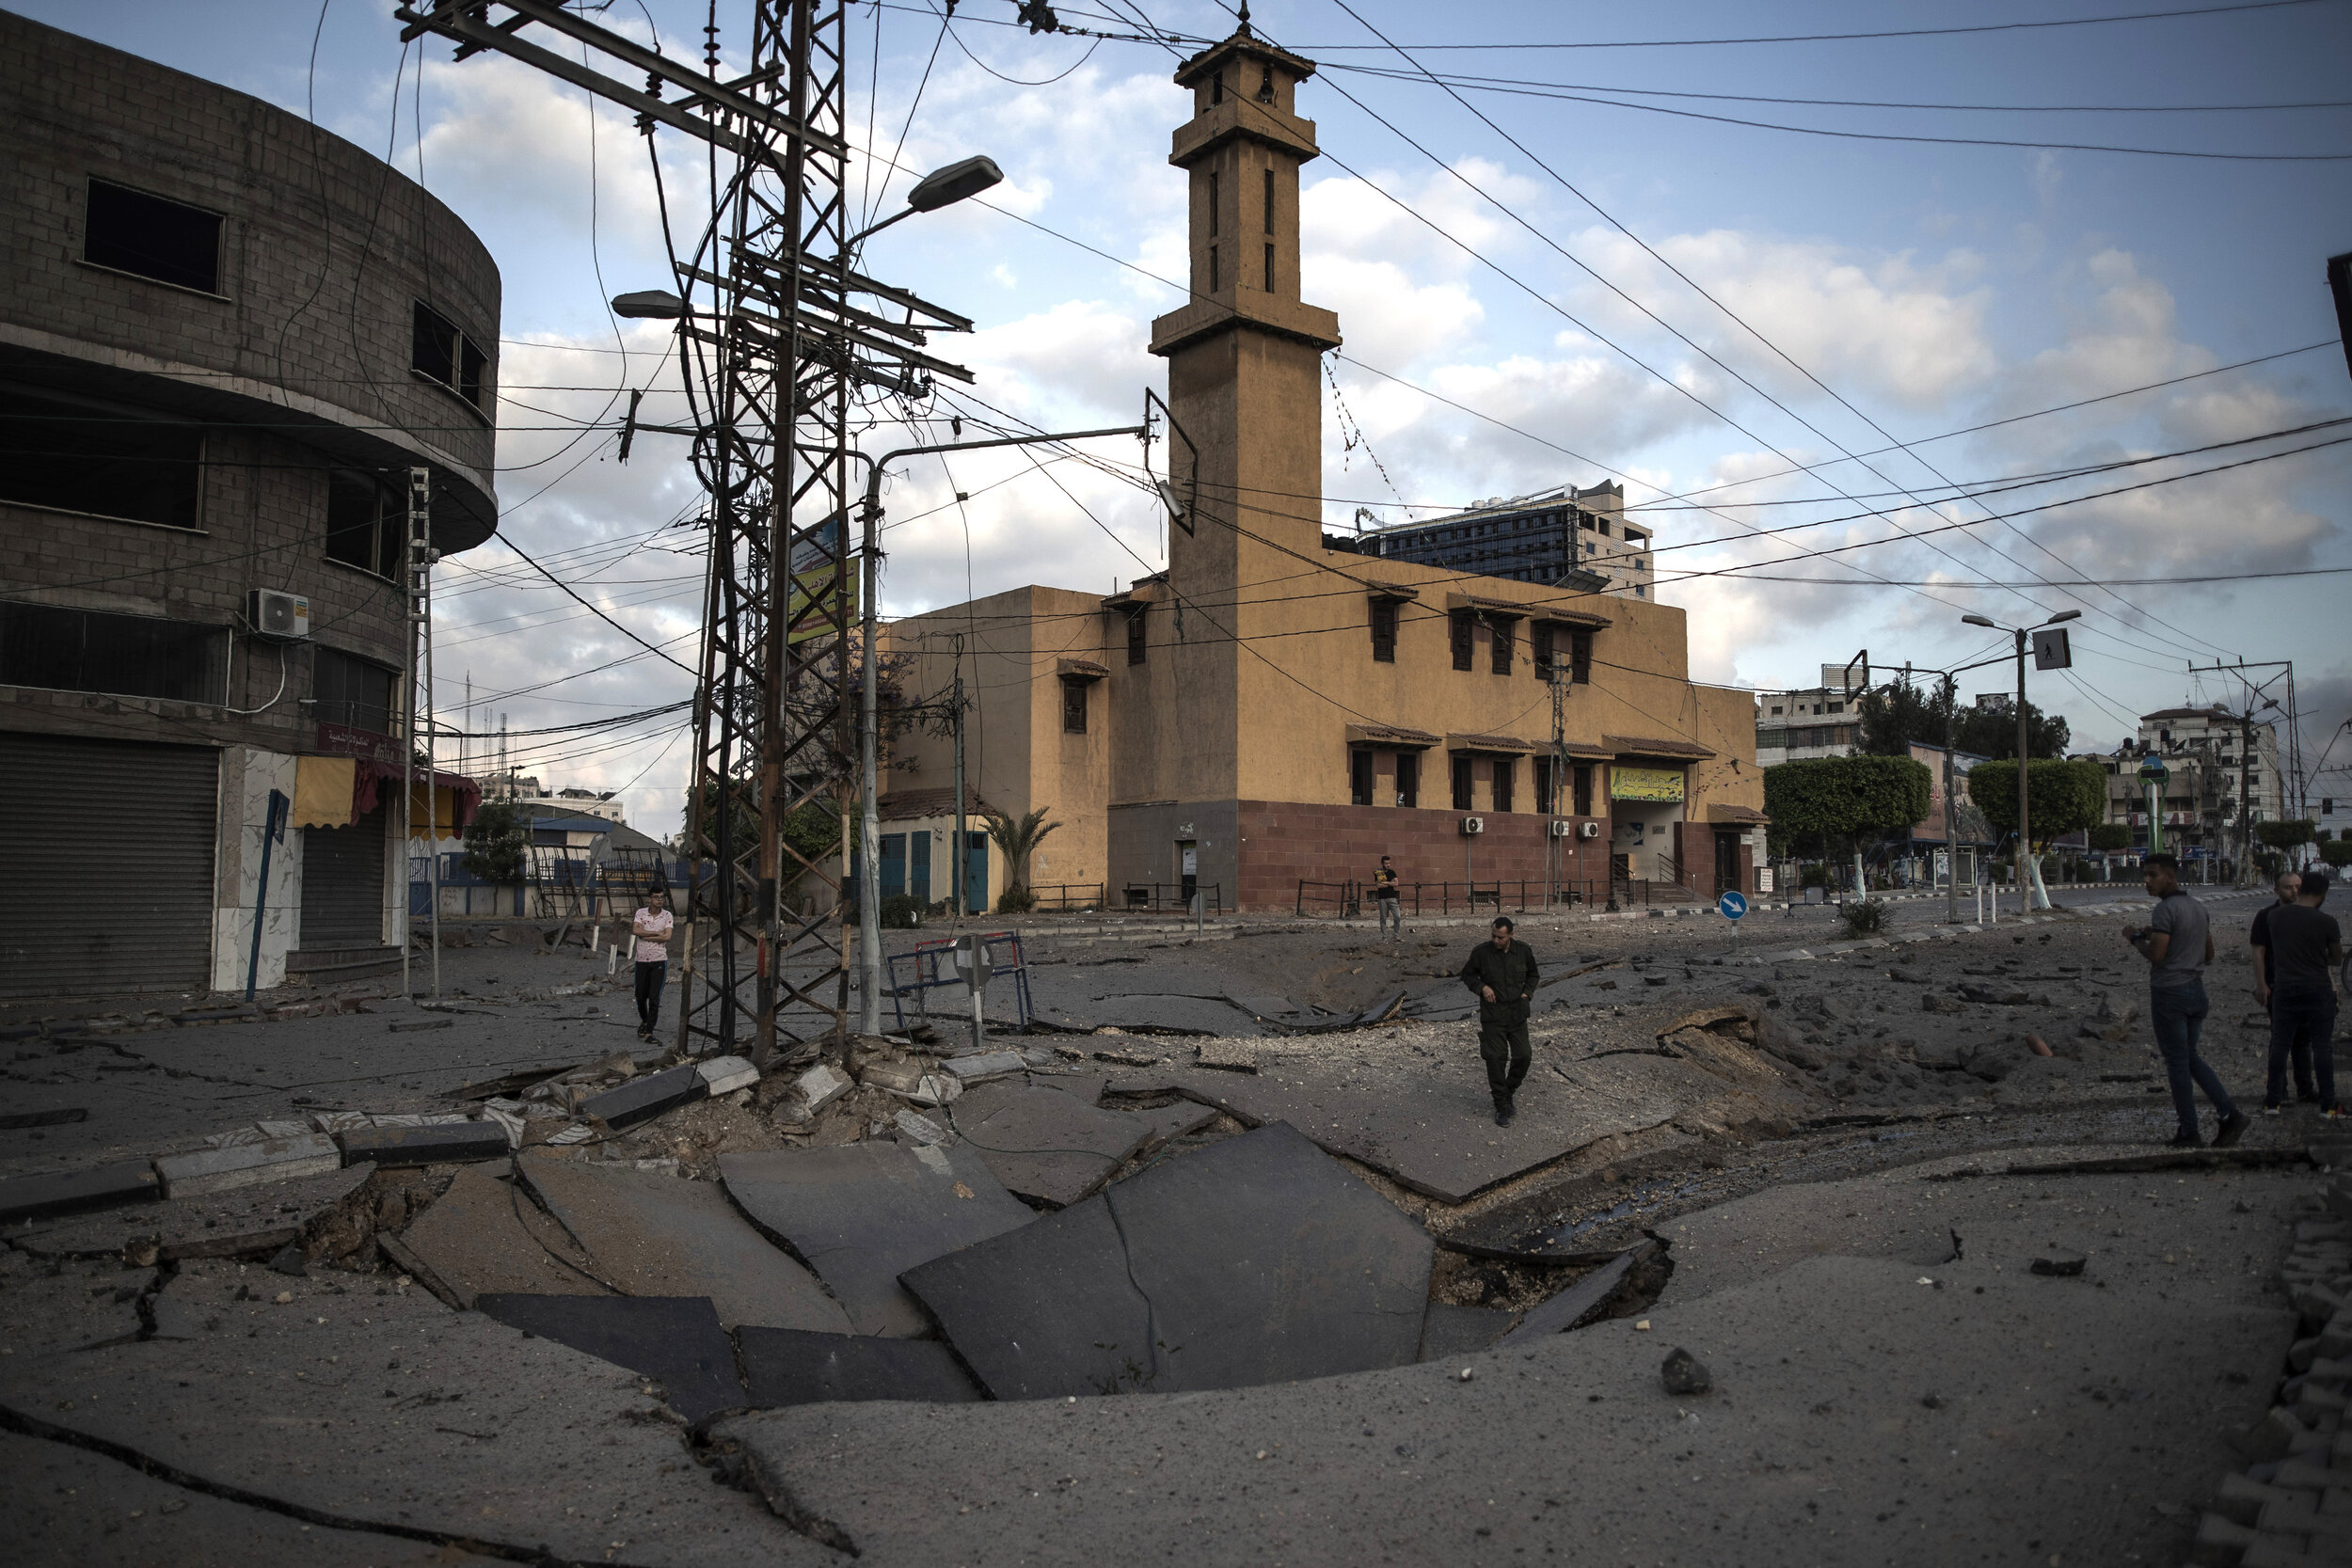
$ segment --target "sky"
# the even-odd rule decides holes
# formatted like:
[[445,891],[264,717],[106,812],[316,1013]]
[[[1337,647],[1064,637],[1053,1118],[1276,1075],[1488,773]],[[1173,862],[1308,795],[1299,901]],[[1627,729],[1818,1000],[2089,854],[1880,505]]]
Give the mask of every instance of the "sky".
[[[2074,609],[2074,670],[2032,674],[2032,700],[2067,717],[2079,749],[2114,749],[2153,708],[2245,698],[2241,676],[2189,666],[2291,659],[2314,798],[2351,795],[2352,700],[2352,385],[2323,274],[2327,255],[2352,249],[2352,0],[2199,7],[2173,0],[1994,0],[1966,8],[1901,0],[1677,0],[1653,7],[1272,0],[1252,9],[1259,34],[1322,63],[1298,98],[1326,154],[1304,171],[1302,293],[1342,319],[1324,405],[1326,527],[1430,517],[1483,499],[1618,479],[1658,539],[1659,599],[1687,609],[1694,678],[1757,689],[1812,684],[1821,664],[1947,668],[1997,655],[2009,641],[1960,617],[2026,626]],[[437,705],[475,730],[543,728],[652,709],[688,696],[702,596],[695,484],[676,438],[641,436],[623,466],[614,438],[629,389],[652,420],[680,412],[666,325],[614,320],[605,299],[670,282],[652,163],[628,115],[513,60],[403,43],[383,0],[12,0],[22,13],[255,94],[386,155],[472,225],[502,269],[501,531],[678,665],[648,653],[493,543],[445,562],[437,579]],[[929,0],[851,8],[851,116],[861,211],[887,216],[921,171],[986,152],[1008,176],[986,198],[899,223],[866,245],[863,267],[975,320],[930,350],[977,372],[964,409],[1065,430],[1135,422],[1165,367],[1143,351],[1150,320],[1181,300],[1184,178],[1165,158],[1190,98],[1168,80],[1178,54],[1138,31],[1222,38],[1232,14],[1208,0],[1073,0],[1061,22],[1123,38],[1032,35],[1007,0],[962,0],[947,25]],[[882,610],[899,615],[1030,582],[1105,591],[1164,563],[1165,528],[1151,499],[1108,467],[1012,455],[916,464],[888,484]],[[513,755],[550,784],[622,791],[633,824],[676,830],[689,748],[680,713],[598,733],[518,739]],[[708,7],[618,0],[599,19],[682,57],[699,55]],[[690,243],[698,148],[666,131],[654,140],[674,220]],[[720,3],[721,46],[741,61],[749,6]],[[2009,686],[1997,666],[1960,676],[1964,696]],[[925,411],[930,439],[959,404],[943,395]],[[878,423],[860,444],[898,445],[908,427]],[[1134,446],[1089,449],[1132,467]]]

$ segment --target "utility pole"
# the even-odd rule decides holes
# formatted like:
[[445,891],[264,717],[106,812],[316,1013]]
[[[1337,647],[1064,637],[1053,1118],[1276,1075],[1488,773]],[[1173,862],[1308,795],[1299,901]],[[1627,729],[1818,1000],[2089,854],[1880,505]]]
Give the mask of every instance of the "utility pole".
[[961,922],[966,914],[968,854],[964,739],[964,699],[961,662],[961,651],[959,641],[952,697],[951,718],[953,740],[954,836],[950,859],[950,878],[953,889],[951,906],[956,921]]
[[[2026,693],[2026,655],[2033,631],[2043,631],[2080,617],[2080,610],[2061,610],[2035,627],[2006,627],[1983,616],[1969,614],[1961,617],[1963,623],[2009,632],[2013,636],[2016,666],[2016,692],[2018,789],[2018,837],[2015,859],[2021,915],[2032,908],[2032,889],[2039,876],[2030,847],[2029,797],[2029,730]],[[2036,651],[2043,668],[2065,668],[2071,661],[2065,632],[2054,632],[2049,649]]]
[[[2201,667],[2189,662],[2188,670],[2235,674],[2245,693],[2241,711],[2229,714],[2239,721],[2243,748],[2239,769],[2237,886],[2251,886],[2256,842],[2253,770],[2257,761],[2254,740],[2256,717],[2265,709],[2279,709],[2280,705],[2269,689],[2283,683],[2288,701],[2283,713],[2291,732],[2273,761],[2280,786],[2281,818],[2291,810],[2287,781],[2290,755],[2299,768],[2299,737],[2294,731],[2300,721],[2295,709],[2292,660],[2248,661],[2240,660]],[[2256,678],[2248,673],[2255,671],[2272,672]]]
[[[972,321],[854,270],[844,0],[752,0],[749,36],[723,53],[714,12],[700,66],[674,59],[552,0],[413,0],[397,10],[406,42],[430,32],[458,43],[457,58],[500,52],[632,111],[646,136],[668,128],[709,144],[708,228],[673,245],[675,291],[621,296],[617,312],[676,322],[677,356],[693,424],[661,432],[688,436],[707,496],[709,551],[691,772],[677,1054],[737,1050],[743,1038],[761,1066],[846,1037],[851,951],[846,904],[786,914],[783,891],[803,874],[836,875],[847,854],[847,794],[855,766],[852,569],[849,559],[850,427],[852,385],[920,399],[934,373],[970,382],[971,372],[918,352],[931,331],[970,331]],[[836,844],[808,855],[784,841],[783,826],[797,811],[821,802],[843,830]],[[968,196],[985,160],[967,160],[915,187],[910,213]],[[593,51],[620,74],[590,64]]]
[[1956,803],[1954,794],[1955,774],[1954,758],[1956,729],[1957,685],[1954,675],[1946,674],[1942,680],[1945,710],[1943,769],[1945,843],[1947,924],[1958,925],[1957,903]]

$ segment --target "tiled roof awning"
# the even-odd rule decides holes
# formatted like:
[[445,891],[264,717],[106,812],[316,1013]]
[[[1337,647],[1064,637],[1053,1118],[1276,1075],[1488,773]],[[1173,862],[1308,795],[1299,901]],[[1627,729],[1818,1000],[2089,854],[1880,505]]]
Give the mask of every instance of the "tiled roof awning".
[[1719,754],[1711,749],[1690,742],[1652,737],[1604,736],[1603,740],[1621,755],[1634,755],[1695,759],[1711,758]]
[[1107,667],[1090,660],[1072,657],[1061,657],[1057,660],[1057,673],[1064,678],[1090,681],[1106,677],[1110,673]]
[[1708,820],[1713,824],[1735,825],[1769,825],[1770,819],[1762,811],[1749,806],[1718,802],[1708,805]]
[[1346,727],[1346,740],[1351,744],[1366,744],[1405,749],[1424,749],[1436,747],[1443,743],[1443,736],[1406,727],[1373,724],[1351,724]]
[[1540,750],[1537,742],[1509,736],[1466,733],[1449,733],[1445,738],[1447,749],[1454,751],[1523,754]]
[[1613,624],[1610,617],[1557,604],[1520,601],[1462,593],[1449,593],[1446,596],[1447,610],[1454,611],[1468,610],[1494,619],[1534,619],[1556,622],[1582,628],[1601,628]]
[[1416,600],[1419,596],[1419,590],[1403,584],[1378,581],[1371,579],[1359,579],[1372,597],[1383,599],[1405,600]]
[[1613,759],[1615,753],[1606,747],[1570,741],[1560,742],[1560,749],[1572,758],[1581,761],[1604,761]]

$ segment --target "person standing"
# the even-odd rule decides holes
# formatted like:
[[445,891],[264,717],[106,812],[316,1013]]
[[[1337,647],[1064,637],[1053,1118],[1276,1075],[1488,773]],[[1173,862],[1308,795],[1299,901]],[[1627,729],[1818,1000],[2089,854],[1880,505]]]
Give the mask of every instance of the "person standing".
[[666,906],[666,890],[657,885],[643,894],[643,906],[633,916],[634,994],[640,1021],[638,1038],[651,1042],[658,1024],[667,969],[667,949],[674,932],[674,917]]
[[1390,856],[1383,855],[1373,879],[1374,891],[1382,934],[1401,938],[1401,904],[1399,880]]
[[[2257,997],[2268,1016],[2273,999],[2273,958],[2268,925],[2272,907],[2266,907],[2254,914],[2249,938],[2254,959]],[[2314,1103],[2319,1098],[2314,1087],[2310,1046],[2298,1033],[2291,1047],[2291,1059],[2297,1103]],[[2295,904],[2301,885],[2298,873],[2284,871],[2274,881],[2278,908]],[[2283,1085],[2265,1095],[2265,1115],[2279,1115]]]
[[2198,1039],[2210,1005],[2201,976],[2214,953],[2209,922],[2203,907],[2181,889],[2177,858],[2168,853],[2149,854],[2144,863],[2144,885],[2157,902],[2147,927],[2125,927],[2124,937],[2151,965],[2151,1022],[2168,1074],[2180,1126],[2169,1147],[2191,1148],[2202,1146],[2194,1091],[2201,1089],[2220,1116],[2214,1141],[2217,1147],[2237,1143],[2251,1120],[2237,1109],[2217,1076],[2198,1053]]
[[2325,872],[2315,867],[2302,874],[2295,903],[2266,910],[2273,979],[2268,987],[2271,1022],[2266,1110],[2274,1107],[2283,1092],[2286,1062],[2292,1051],[2308,1049],[2317,1082],[2321,1115],[2332,1118],[2345,1116],[2335,1095],[2331,1040],[2339,1009],[2333,975],[2344,958],[2341,929],[2335,918],[2320,911],[2330,882]]
[[1538,984],[1538,967],[1530,948],[1514,941],[1515,924],[1505,916],[1493,922],[1491,940],[1475,947],[1459,976],[1480,1001],[1480,1052],[1486,1067],[1497,1126],[1509,1127],[1515,1115],[1515,1095],[1533,1061],[1528,1031],[1532,996]]

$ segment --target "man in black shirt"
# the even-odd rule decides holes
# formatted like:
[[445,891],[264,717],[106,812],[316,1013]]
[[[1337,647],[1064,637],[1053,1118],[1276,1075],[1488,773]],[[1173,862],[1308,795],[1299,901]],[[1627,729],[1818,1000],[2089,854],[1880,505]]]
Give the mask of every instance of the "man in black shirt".
[[2296,903],[2268,909],[2271,1033],[2266,1102],[2275,1105],[2283,1093],[2288,1055],[2298,1038],[2309,1044],[2324,1116],[2333,1118],[2345,1115],[2336,1099],[2330,1044],[2338,1013],[2333,974],[2344,959],[2341,931],[2336,919],[2320,911],[2329,885],[2326,873],[2315,867],[2302,874]]
[[1393,932],[1395,938],[1401,939],[1401,906],[1399,879],[1390,856],[1382,855],[1373,879],[1375,897],[1382,933],[1386,935]]
[[1480,1001],[1480,1050],[1488,1073],[1497,1126],[1509,1126],[1515,1114],[1514,1096],[1533,1062],[1528,1028],[1532,995],[1538,983],[1537,966],[1529,947],[1514,941],[1514,922],[1503,916],[1493,923],[1491,941],[1475,947],[1459,976]]
[[[2271,1003],[2273,967],[2268,925],[2271,908],[2266,907],[2254,914],[2249,938],[2254,958],[2257,997],[2267,1015]],[[2298,1036],[2292,1047],[2292,1067],[2297,1103],[2313,1103],[2319,1099],[2313,1085],[2309,1044]],[[2283,871],[2274,881],[2278,908],[2294,905],[2298,895],[2301,882],[2296,872]],[[2279,1115],[2280,1103],[2274,1100],[2265,1101],[2265,1115]]]

